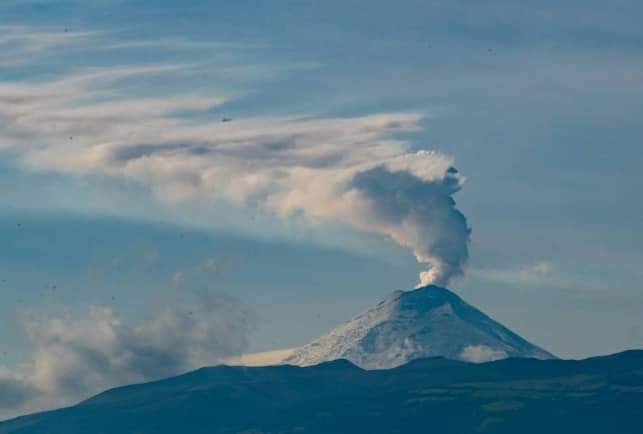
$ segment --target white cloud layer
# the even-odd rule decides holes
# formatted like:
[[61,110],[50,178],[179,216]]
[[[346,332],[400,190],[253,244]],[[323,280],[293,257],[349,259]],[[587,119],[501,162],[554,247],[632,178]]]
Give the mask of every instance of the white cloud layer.
[[245,351],[248,333],[253,325],[252,315],[235,300],[222,296],[204,296],[192,307],[164,308],[153,317],[133,327],[124,323],[114,311],[105,307],[92,307],[86,318],[62,317],[37,322],[31,321],[26,325],[33,348],[31,359],[18,369],[0,368],[0,418],[70,404],[111,387],[163,378],[202,366],[220,363]]
[[507,353],[502,350],[496,349],[483,345],[476,345],[474,346],[469,346],[465,347],[460,355],[460,359],[466,361],[474,363],[482,363],[494,361],[503,359],[507,357]]
[[157,96],[136,96],[122,87],[131,80],[161,75],[172,77],[179,72],[189,75],[191,67],[186,65],[137,65],[100,69],[83,69],[46,82],[17,81],[0,84],[0,148],[19,154],[21,163],[31,170],[48,171],[77,176],[102,176],[138,183],[148,187],[160,201],[170,204],[192,201],[207,203],[223,202],[257,209],[284,218],[295,215],[310,219],[341,223],[359,230],[383,235],[411,250],[426,270],[420,277],[421,283],[447,284],[449,279],[462,273],[468,258],[469,229],[464,216],[457,210],[452,196],[461,188],[464,179],[452,166],[452,158],[437,152],[427,151],[412,152],[407,140],[400,139],[400,134],[419,131],[420,113],[380,113],[346,118],[294,117],[245,117],[224,123],[210,114],[228,101],[226,97],[206,94],[178,95],[160,91]]

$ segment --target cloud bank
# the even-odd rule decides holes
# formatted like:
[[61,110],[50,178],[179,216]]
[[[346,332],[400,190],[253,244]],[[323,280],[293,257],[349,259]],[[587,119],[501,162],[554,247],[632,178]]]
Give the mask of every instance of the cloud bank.
[[253,324],[252,315],[234,299],[224,296],[202,296],[194,306],[164,308],[148,320],[134,326],[126,325],[111,308],[94,306],[85,318],[54,318],[39,322],[30,321],[26,326],[33,348],[31,359],[17,370],[0,369],[0,418],[70,404],[111,387],[163,378],[202,366],[216,364],[244,352],[247,344],[247,336]]
[[203,203],[220,203],[260,210],[284,219],[293,216],[348,225],[358,230],[382,235],[409,249],[426,269],[420,276],[420,282],[444,285],[463,272],[468,256],[469,229],[464,215],[456,209],[453,195],[463,186],[464,178],[454,169],[451,157],[432,151],[415,151],[407,139],[400,139],[401,135],[419,131],[423,114],[410,112],[380,113],[349,117],[289,116],[272,117],[268,115],[236,118],[229,122],[220,122],[229,97],[205,92],[200,95],[157,91],[154,95],[137,96],[130,88],[138,79],[155,77],[176,80],[194,73],[195,65],[162,65],[158,64],[79,69],[46,81],[33,82],[22,80],[0,83],[0,149],[17,154],[24,168],[73,176],[97,176],[124,180],[148,187],[161,202],[174,206],[188,200]]
[[461,360],[474,363],[484,363],[503,359],[508,357],[507,356],[506,352],[501,350],[493,348],[483,345],[466,346],[459,356]]

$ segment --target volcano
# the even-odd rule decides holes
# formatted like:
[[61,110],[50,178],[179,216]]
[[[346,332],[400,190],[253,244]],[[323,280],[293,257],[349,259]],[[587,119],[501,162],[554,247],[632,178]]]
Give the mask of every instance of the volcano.
[[480,363],[507,358],[525,358],[548,359],[555,358],[552,354],[529,342],[469,304],[448,289],[429,285],[408,291],[396,291],[373,308],[340,325],[327,334],[298,349],[286,359],[285,363],[302,366],[308,366],[339,359],[346,359],[365,369],[389,369],[405,364],[414,359],[430,357],[443,357],[449,359]]

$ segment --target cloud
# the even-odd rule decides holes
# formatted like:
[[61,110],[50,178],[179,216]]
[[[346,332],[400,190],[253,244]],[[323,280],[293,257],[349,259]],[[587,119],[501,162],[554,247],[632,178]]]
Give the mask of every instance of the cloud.
[[493,361],[502,359],[507,358],[507,353],[502,350],[496,349],[483,345],[476,345],[474,346],[469,346],[465,347],[459,356],[461,360],[470,362],[475,363],[481,363]]
[[27,26],[5,25],[0,25],[0,52],[2,52],[0,59],[0,66],[13,67],[24,65],[30,61],[31,56],[39,55],[43,55],[52,49],[57,47],[72,46],[84,43],[101,35],[95,32],[88,32],[70,31],[69,29],[48,27],[35,29]]
[[230,97],[205,93],[197,95],[174,94],[166,88],[160,96],[138,96],[131,91],[132,79],[161,75],[181,79],[180,74],[193,69],[194,65],[128,65],[77,70],[46,82],[15,81],[0,85],[0,146],[17,154],[26,169],[75,176],[103,177],[144,185],[164,205],[174,207],[186,202],[221,204],[256,210],[284,219],[296,216],[312,221],[338,222],[356,229],[384,236],[412,250],[418,261],[427,267],[420,277],[421,283],[447,284],[451,278],[462,274],[468,255],[469,230],[465,217],[455,207],[453,196],[463,185],[464,179],[453,167],[452,158],[437,152],[415,151],[408,139],[400,139],[401,135],[419,131],[424,114],[412,112],[377,113],[351,117],[285,116],[236,116],[232,122],[223,123],[211,111],[223,108]]
[[540,261],[527,265],[521,265],[513,268],[505,269],[474,269],[470,270],[470,274],[474,277],[489,281],[514,285],[516,284],[531,285],[542,285],[545,283],[553,283],[565,286],[568,284],[561,276],[554,275],[555,270],[553,264],[547,261]]
[[22,366],[12,371],[6,369],[0,370],[0,415],[6,417],[33,411],[70,404],[111,387],[163,378],[205,365],[220,363],[227,358],[243,353],[247,344],[247,336],[253,324],[252,315],[234,299],[219,295],[203,295],[194,306],[165,307],[151,318],[136,325],[127,325],[111,308],[94,306],[85,318],[64,317],[28,322],[27,329],[33,348],[30,360]]
[[296,351],[296,348],[288,348],[286,349],[281,349],[256,353],[244,354],[240,356],[226,359],[225,363],[229,365],[248,366],[266,366],[282,364]]
[[531,267],[531,271],[535,273],[542,274],[548,274],[552,272],[553,268],[551,264],[548,262],[542,261],[535,264]]

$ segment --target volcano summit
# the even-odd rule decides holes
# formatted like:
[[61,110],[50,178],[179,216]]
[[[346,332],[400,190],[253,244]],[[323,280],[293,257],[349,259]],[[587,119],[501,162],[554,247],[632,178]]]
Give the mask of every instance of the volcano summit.
[[414,359],[439,356],[451,359],[472,362],[485,362],[512,357],[546,359],[555,358],[552,354],[534,345],[475,308],[447,289],[431,285],[408,291],[396,291],[373,308],[340,325],[329,333],[298,349],[286,359],[286,363],[302,366],[308,366],[338,359],[346,359],[365,369],[386,369],[400,366]]

